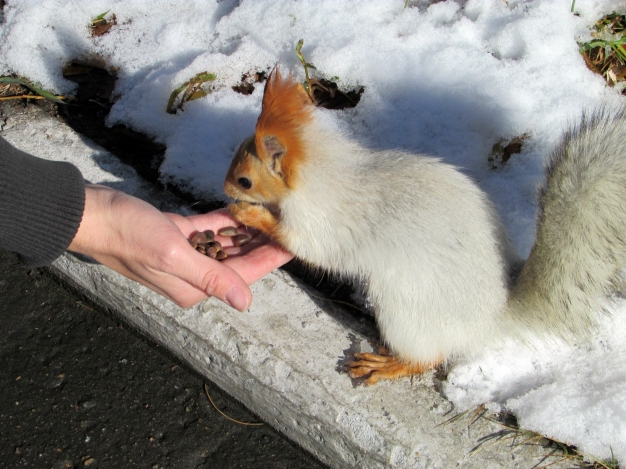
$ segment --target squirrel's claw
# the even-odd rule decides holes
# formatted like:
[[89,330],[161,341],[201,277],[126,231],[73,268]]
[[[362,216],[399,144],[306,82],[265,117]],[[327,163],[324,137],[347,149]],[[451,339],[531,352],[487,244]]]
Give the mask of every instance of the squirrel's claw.
[[355,353],[354,356],[358,360],[348,363],[350,377],[354,379],[370,375],[365,381],[365,385],[372,385],[382,379],[394,380],[406,376],[412,376],[416,374],[421,374],[435,367],[437,363],[410,363],[404,362],[392,355],[381,355],[370,353]]

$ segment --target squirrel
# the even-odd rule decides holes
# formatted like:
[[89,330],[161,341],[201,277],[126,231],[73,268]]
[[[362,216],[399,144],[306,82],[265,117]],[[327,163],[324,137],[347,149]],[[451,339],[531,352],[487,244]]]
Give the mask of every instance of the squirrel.
[[622,282],[620,272],[626,262],[626,109],[606,108],[584,115],[581,124],[566,132],[550,158],[546,181],[540,195],[536,240],[525,263],[516,255],[501,219],[485,193],[468,175],[434,157],[394,150],[374,151],[323,124],[304,86],[275,68],[267,80],[255,133],[243,142],[231,162],[223,187],[232,200],[227,209],[239,222],[263,232],[306,263],[336,274],[363,280],[383,343],[390,353],[357,353],[349,366],[352,378],[366,377],[366,384],[421,373],[457,358],[471,355],[499,338],[558,337],[574,341],[591,332],[604,303]]

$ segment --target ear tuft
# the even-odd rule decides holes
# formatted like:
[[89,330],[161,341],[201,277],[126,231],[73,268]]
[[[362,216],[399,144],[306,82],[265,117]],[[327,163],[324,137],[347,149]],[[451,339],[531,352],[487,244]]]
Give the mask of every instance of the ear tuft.
[[295,80],[291,74],[285,79],[277,66],[270,75],[266,84],[261,113],[256,125],[255,140],[259,158],[266,161],[271,171],[283,179],[287,187],[293,187],[293,180],[298,171],[296,167],[306,159],[306,150],[304,146],[303,135],[312,123],[314,106],[302,85]]
[[265,84],[262,106],[264,111],[269,111],[276,99],[280,97],[280,102],[278,106],[287,107],[293,110],[305,108],[313,105],[309,96],[302,85],[294,80],[290,72],[286,78],[284,78],[278,65],[271,72]]

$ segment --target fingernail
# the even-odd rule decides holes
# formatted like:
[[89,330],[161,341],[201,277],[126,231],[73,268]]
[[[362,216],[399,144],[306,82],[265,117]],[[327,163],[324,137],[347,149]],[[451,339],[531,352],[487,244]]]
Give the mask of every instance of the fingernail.
[[244,293],[240,288],[236,286],[232,286],[227,292],[225,297],[225,301],[231,306],[235,308],[240,311],[243,311],[248,308],[248,303]]

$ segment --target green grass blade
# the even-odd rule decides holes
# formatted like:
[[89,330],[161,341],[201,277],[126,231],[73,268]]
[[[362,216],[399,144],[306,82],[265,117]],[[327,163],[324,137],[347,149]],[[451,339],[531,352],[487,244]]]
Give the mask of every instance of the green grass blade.
[[187,82],[175,89],[170,95],[166,108],[166,112],[171,114],[175,114],[174,107],[174,103],[178,95],[187,87],[189,82]]
[[103,19],[110,11],[111,10],[107,10],[107,11],[97,16],[93,19],[94,21],[97,20]]
[[64,101],[58,98],[52,93],[46,91],[27,80],[22,78],[4,77],[0,77],[0,83],[13,84],[18,84],[24,86],[28,88],[37,94],[50,100],[62,104],[66,104]]

